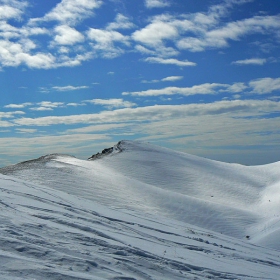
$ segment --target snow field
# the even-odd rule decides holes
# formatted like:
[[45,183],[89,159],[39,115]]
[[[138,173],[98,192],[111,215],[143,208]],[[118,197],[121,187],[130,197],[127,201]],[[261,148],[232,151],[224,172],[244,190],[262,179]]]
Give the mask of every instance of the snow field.
[[0,241],[0,263],[1,279],[113,279],[117,280],[152,279],[279,279],[280,271],[279,253],[280,249],[280,181],[279,162],[263,166],[248,167],[240,165],[223,163],[181,153],[139,142],[121,141],[115,148],[113,153],[94,161],[82,160],[63,155],[53,155],[0,169],[0,172],[9,176],[1,175],[0,221],[2,234]]

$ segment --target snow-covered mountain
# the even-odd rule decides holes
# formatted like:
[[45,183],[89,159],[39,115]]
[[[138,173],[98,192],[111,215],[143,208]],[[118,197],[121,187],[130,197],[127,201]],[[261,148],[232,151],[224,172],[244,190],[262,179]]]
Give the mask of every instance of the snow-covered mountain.
[[280,279],[280,162],[262,166],[251,167],[214,161],[136,141],[121,141],[115,146],[93,156],[87,161],[64,155],[50,155],[0,169],[1,194],[0,201],[1,212],[0,265],[1,279],[109,279],[120,280],[153,279]]

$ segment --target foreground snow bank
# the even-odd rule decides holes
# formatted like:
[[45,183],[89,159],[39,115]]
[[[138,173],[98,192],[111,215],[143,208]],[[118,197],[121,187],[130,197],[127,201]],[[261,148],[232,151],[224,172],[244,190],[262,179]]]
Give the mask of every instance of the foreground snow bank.
[[155,215],[129,210],[113,209],[92,201],[51,188],[21,181],[12,177],[0,175],[1,195],[0,206],[1,210],[0,221],[1,228],[0,247],[0,272],[2,280],[27,279],[112,279],[116,280],[153,279],[279,279],[280,267],[279,252],[252,245],[243,241],[203,229],[181,222],[163,217],[159,213]]

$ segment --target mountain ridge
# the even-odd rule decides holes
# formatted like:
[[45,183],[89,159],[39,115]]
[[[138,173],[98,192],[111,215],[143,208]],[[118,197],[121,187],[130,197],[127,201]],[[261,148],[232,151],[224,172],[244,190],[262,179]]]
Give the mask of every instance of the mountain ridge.
[[[280,210],[278,204],[277,194],[280,194],[280,175],[278,167],[279,162],[268,165],[250,167],[237,164],[219,162],[179,152],[138,141],[130,141],[122,140],[112,147],[105,149],[101,153],[91,157],[87,160],[81,160],[71,156],[58,154],[45,156],[32,161],[0,169],[0,173],[14,176],[21,179],[44,185],[79,196],[87,198],[120,208],[149,213],[159,212],[168,217],[210,230],[220,232],[241,239],[250,236],[250,241],[263,245],[280,246],[278,241],[274,244],[270,244],[268,236],[279,229],[275,226],[275,220],[278,224]],[[82,190],[76,187],[82,184]],[[266,231],[267,235],[262,232]]]

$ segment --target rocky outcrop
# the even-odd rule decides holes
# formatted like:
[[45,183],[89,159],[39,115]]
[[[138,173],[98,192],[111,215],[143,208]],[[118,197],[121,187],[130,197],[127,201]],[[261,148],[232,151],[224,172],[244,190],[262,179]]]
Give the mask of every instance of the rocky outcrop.
[[122,150],[120,146],[122,142],[123,141],[119,141],[118,144],[112,147],[103,149],[102,152],[98,152],[97,154],[93,154],[92,156],[88,158],[88,160],[92,160],[99,159],[107,155],[118,152],[121,152]]

